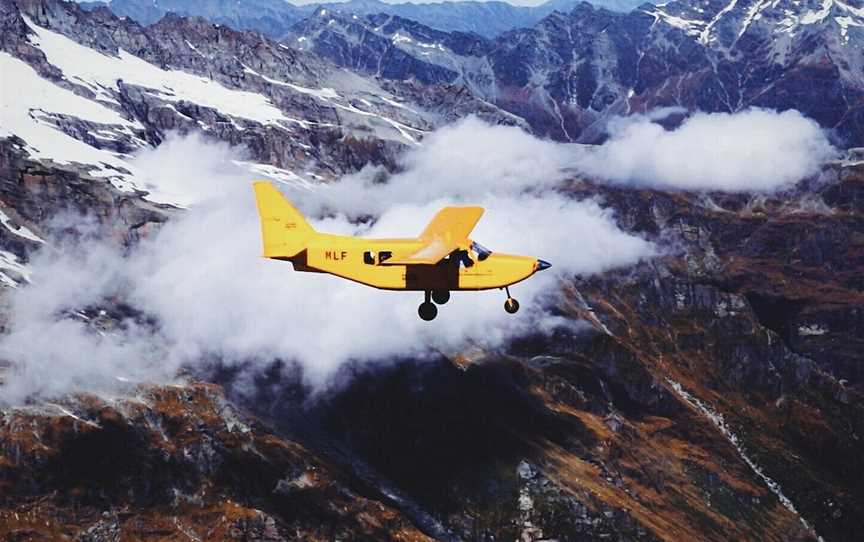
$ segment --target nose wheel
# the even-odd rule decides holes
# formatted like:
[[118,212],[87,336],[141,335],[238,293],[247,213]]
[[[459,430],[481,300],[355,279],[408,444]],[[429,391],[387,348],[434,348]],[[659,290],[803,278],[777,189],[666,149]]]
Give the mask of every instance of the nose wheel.
[[507,298],[505,302],[504,307],[505,311],[510,314],[515,314],[519,309],[519,305],[518,301],[514,298],[510,296],[509,287],[504,287],[507,294]]
[[[431,301],[432,297],[432,291],[425,291],[425,300],[418,308],[418,316],[425,321],[429,321],[434,320],[438,312],[436,305]],[[449,291],[448,293],[448,299],[449,297]]]

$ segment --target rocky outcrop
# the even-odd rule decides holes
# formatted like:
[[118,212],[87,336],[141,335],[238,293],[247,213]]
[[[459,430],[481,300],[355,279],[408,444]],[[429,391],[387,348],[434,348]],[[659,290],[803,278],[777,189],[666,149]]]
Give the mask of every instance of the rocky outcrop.
[[[38,237],[48,238],[63,233],[57,230],[64,227],[62,216],[66,214],[83,216],[93,220],[106,233],[127,245],[133,245],[143,233],[156,227],[178,211],[174,207],[150,203],[141,198],[141,194],[122,194],[105,181],[87,176],[82,169],[72,165],[59,165],[30,159],[23,148],[23,141],[15,138],[0,140],[0,199],[4,213],[14,217],[16,225],[34,233]],[[8,229],[0,232],[3,247],[24,255],[29,251],[23,247],[37,248],[39,243],[16,234]]]
[[397,511],[382,504],[373,489],[342,474],[338,468],[314,456],[300,444],[279,438],[260,423],[237,411],[213,385],[192,385],[144,388],[133,398],[111,401],[85,396],[71,398],[63,403],[5,411],[0,416],[0,535],[5,540],[51,540],[59,537],[87,540],[151,539],[173,537],[200,539],[278,541],[298,538],[368,540],[428,540]]

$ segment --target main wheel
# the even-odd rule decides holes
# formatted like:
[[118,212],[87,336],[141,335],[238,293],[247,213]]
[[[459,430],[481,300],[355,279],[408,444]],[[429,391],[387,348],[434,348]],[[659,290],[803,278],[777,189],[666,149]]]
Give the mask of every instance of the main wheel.
[[517,300],[513,298],[508,298],[505,302],[504,307],[506,312],[511,314],[515,314],[519,309],[519,304]]
[[431,297],[434,302],[439,305],[446,304],[450,298],[450,294],[449,290],[436,290],[432,292]]
[[421,304],[418,309],[418,313],[421,319],[426,321],[430,321],[434,319],[437,315],[438,310],[436,306],[432,303],[427,301]]

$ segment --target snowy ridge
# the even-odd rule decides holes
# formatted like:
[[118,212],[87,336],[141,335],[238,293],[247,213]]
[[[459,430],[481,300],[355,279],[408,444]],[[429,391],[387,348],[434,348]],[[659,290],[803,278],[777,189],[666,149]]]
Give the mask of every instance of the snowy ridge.
[[18,256],[11,252],[0,250],[0,283],[8,287],[17,288],[22,280],[27,283],[31,282],[30,278],[31,270],[28,266],[19,262]]
[[3,102],[0,111],[0,135],[15,135],[27,142],[27,150],[33,158],[50,160],[63,164],[84,164],[90,166],[90,175],[109,178],[116,188],[123,191],[131,191],[135,186],[129,164],[112,152],[95,148],[71,136],[57,128],[51,121],[52,115],[64,115],[74,117],[98,126],[103,130],[125,135],[142,147],[147,144],[136,135],[144,128],[140,124],[127,120],[114,111],[94,101],[88,100],[41,77],[26,63],[6,53],[0,52],[0,70],[5,76],[0,80]]
[[731,0],[731,2],[717,13],[714,17],[705,27],[699,36],[699,42],[704,45],[706,45],[710,42],[712,28],[722,19],[724,15],[731,12],[736,7],[738,0]]
[[722,414],[718,413],[709,405],[687,392],[679,382],[667,376],[666,381],[679,397],[710,420],[714,426],[718,429],[736,450],[740,456],[751,469],[766,485],[775,495],[784,507],[794,514],[807,529],[816,536],[819,542],[825,542],[816,532],[814,528],[799,513],[792,502],[783,492],[779,484],[768,476],[749,456],[744,449],[737,436],[726,423]]
[[691,36],[702,38],[709,30],[703,21],[686,19],[668,13],[658,8],[646,13],[655,16],[655,24],[659,19],[671,26],[681,29],[687,34]]
[[24,226],[14,224],[9,216],[0,210],[0,223],[8,230],[12,233],[27,240],[39,243],[44,243],[44,240],[34,233],[28,228]]
[[[463,36],[455,33],[451,34],[411,21],[392,16],[374,15],[360,18],[346,13],[320,10],[317,18],[304,21],[295,27],[293,41],[299,49],[318,52],[316,45],[329,42],[336,35],[336,43],[342,41],[361,52],[357,61],[359,69],[367,69],[377,63],[377,76],[381,77],[394,66],[385,64],[395,50],[403,52],[426,66],[411,68],[429,72],[428,77],[433,83],[443,79],[448,83],[463,84],[481,99],[487,99],[495,94],[494,75],[492,67],[481,51],[474,53],[457,52],[463,39],[469,42],[476,38]],[[326,50],[323,55],[328,56]]]
[[[20,38],[46,55],[41,61],[57,69],[63,81],[48,76],[30,59],[18,58],[15,52],[0,51],[0,137],[16,136],[24,141],[23,150],[33,158],[70,166],[111,183],[117,190],[149,192],[148,200],[182,207],[188,204],[188,198],[159,188],[159,182],[144,178],[131,159],[138,151],[150,148],[154,119],[168,130],[200,130],[226,140],[225,131],[257,131],[259,126],[288,138],[296,152],[285,152],[283,161],[264,155],[248,162],[255,173],[306,186],[322,178],[315,174],[318,139],[311,132],[338,130],[406,145],[416,145],[435,120],[428,113],[406,106],[373,81],[313,64],[311,82],[283,80],[278,76],[268,76],[240,62],[239,88],[228,87],[224,79],[217,80],[140,58],[119,45],[114,55],[83,45],[66,35],[39,25],[22,13],[22,19],[29,32]],[[35,242],[42,241],[26,228],[15,228],[3,214],[0,223],[15,234]],[[201,57],[200,44],[190,35],[180,43]],[[307,96],[321,104],[313,107],[301,96]],[[131,92],[135,105],[127,103]]]
[[288,121],[281,111],[261,94],[226,88],[216,81],[177,70],[165,70],[121,49],[117,57],[109,56],[79,44],[64,35],[53,32],[34,24],[25,17],[27,23],[37,37],[30,42],[42,50],[51,64],[62,70],[65,77],[73,82],[82,82],[99,94],[113,101],[105,89],[118,90],[118,81],[146,88],[163,100],[174,102],[183,100],[214,109],[231,116],[247,119],[265,125]]

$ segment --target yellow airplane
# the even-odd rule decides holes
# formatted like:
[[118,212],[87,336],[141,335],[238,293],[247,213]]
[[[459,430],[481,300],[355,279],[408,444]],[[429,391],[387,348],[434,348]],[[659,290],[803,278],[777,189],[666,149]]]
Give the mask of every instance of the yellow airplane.
[[328,273],[380,289],[418,291],[425,291],[425,299],[418,309],[419,316],[428,322],[436,317],[438,310],[435,304],[443,305],[449,300],[451,290],[481,290],[497,288],[506,290],[505,310],[511,314],[518,312],[519,303],[510,296],[509,286],[551,266],[547,262],[531,257],[494,253],[468,238],[485,210],[480,206],[445,207],[438,212],[419,237],[399,239],[371,239],[319,233],[310,226],[299,211],[270,182],[254,182],[254,188],[261,223],[264,258],[290,261],[296,271]]

